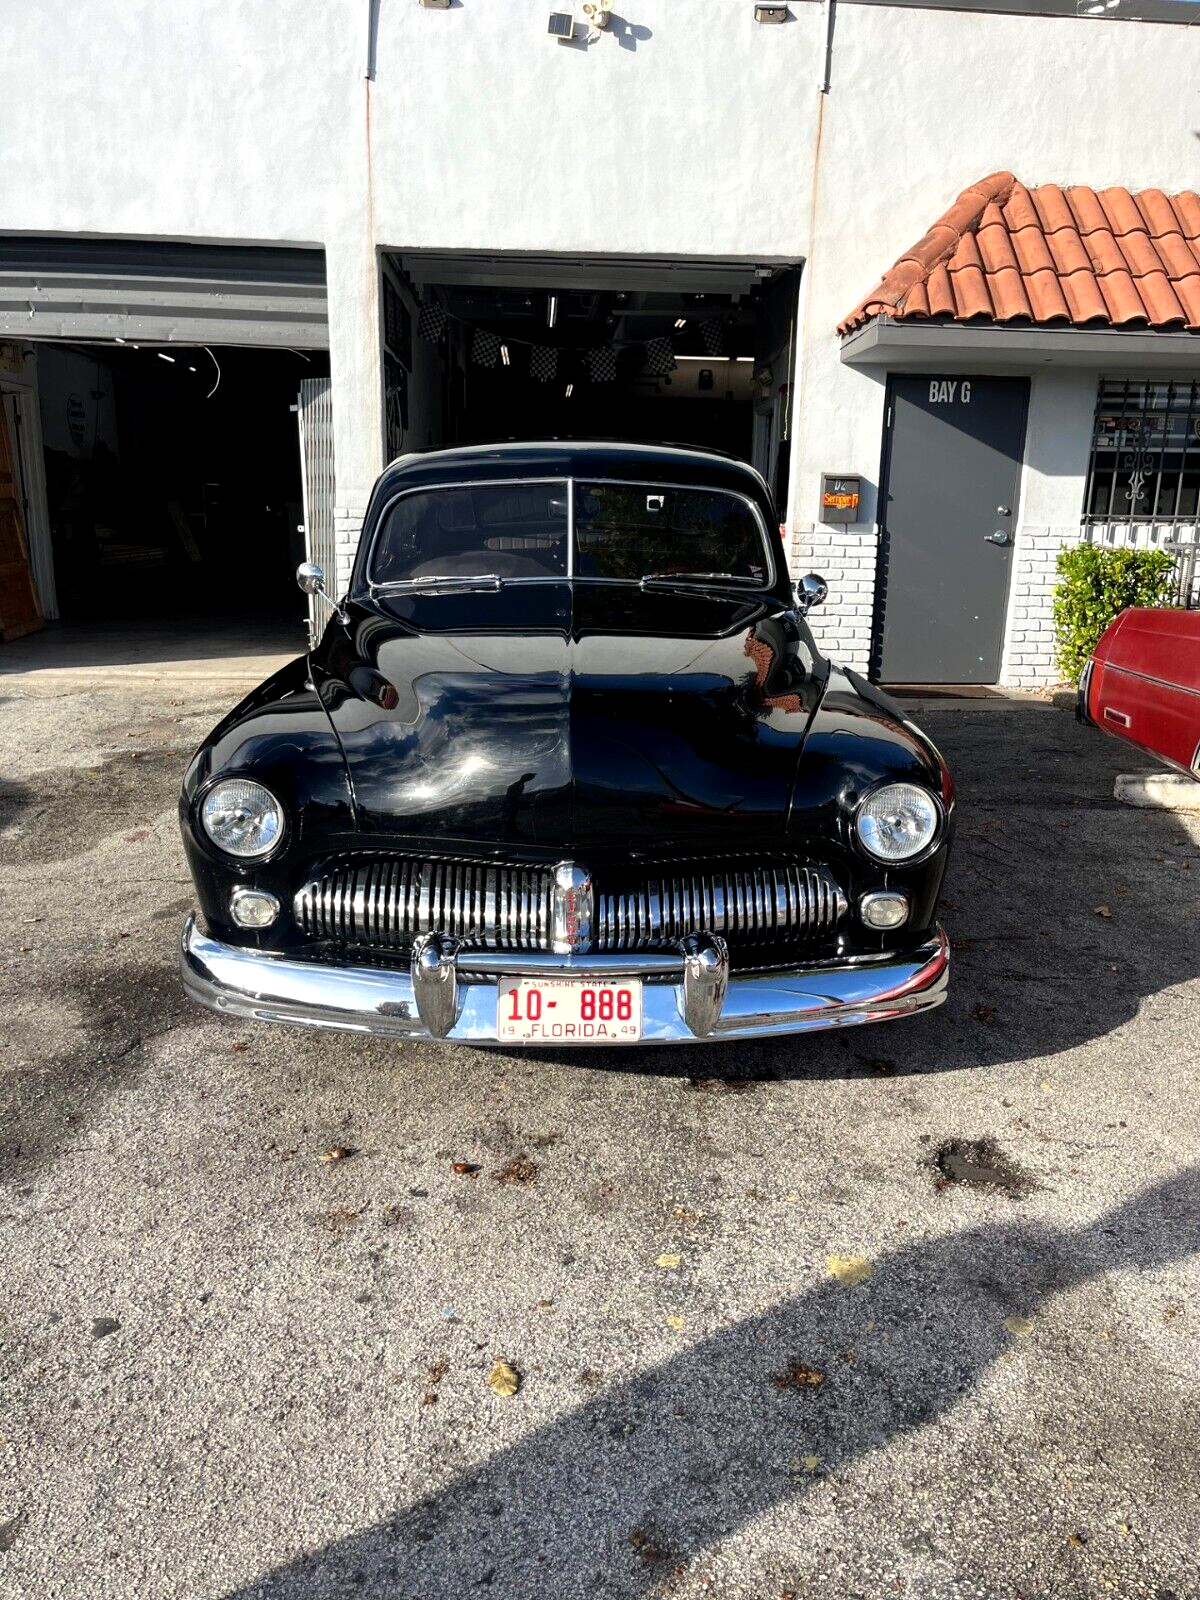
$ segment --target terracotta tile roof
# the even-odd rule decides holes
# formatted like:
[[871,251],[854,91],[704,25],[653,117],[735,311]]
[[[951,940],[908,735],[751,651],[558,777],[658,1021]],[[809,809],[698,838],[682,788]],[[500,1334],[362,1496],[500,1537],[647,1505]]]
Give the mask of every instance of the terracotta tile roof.
[[875,287],[839,325],[839,334],[851,333],[879,314],[898,319],[947,319],[1200,330],[1200,196],[1190,190],[1170,196],[1157,189],[1138,191],[1043,185],[1030,191],[1009,172],[998,172],[967,188],[925,235],[894,264]]

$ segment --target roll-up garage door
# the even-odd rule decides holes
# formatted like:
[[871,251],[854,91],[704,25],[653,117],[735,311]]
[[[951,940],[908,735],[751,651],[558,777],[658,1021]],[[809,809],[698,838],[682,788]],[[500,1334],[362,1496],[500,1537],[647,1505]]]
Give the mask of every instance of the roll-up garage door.
[[140,241],[102,241],[54,237],[0,236],[0,337],[163,342],[322,349],[328,347],[326,288],[323,251],[308,249],[216,246]]

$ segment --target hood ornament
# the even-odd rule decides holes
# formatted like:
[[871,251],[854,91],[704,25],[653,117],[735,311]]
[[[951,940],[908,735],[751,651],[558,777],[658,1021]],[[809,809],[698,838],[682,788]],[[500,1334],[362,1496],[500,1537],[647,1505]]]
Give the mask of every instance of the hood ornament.
[[585,952],[590,948],[593,916],[593,887],[590,872],[575,863],[563,862],[555,868],[552,898],[551,941],[555,954],[571,954]]

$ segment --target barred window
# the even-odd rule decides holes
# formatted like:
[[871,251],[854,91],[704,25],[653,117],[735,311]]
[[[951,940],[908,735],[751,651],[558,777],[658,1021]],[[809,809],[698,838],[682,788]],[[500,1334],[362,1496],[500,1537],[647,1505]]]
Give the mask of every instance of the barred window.
[[1100,382],[1083,511],[1083,523],[1090,528],[1146,523],[1178,528],[1200,521],[1200,381],[1102,378]]

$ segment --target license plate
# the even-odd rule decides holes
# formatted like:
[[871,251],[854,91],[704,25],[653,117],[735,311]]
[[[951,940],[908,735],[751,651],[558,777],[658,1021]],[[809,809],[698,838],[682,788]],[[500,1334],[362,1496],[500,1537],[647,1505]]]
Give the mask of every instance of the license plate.
[[514,977],[499,980],[497,999],[497,1033],[501,1041],[533,1043],[626,1043],[639,1041],[642,1031],[642,983],[640,979],[597,980]]

